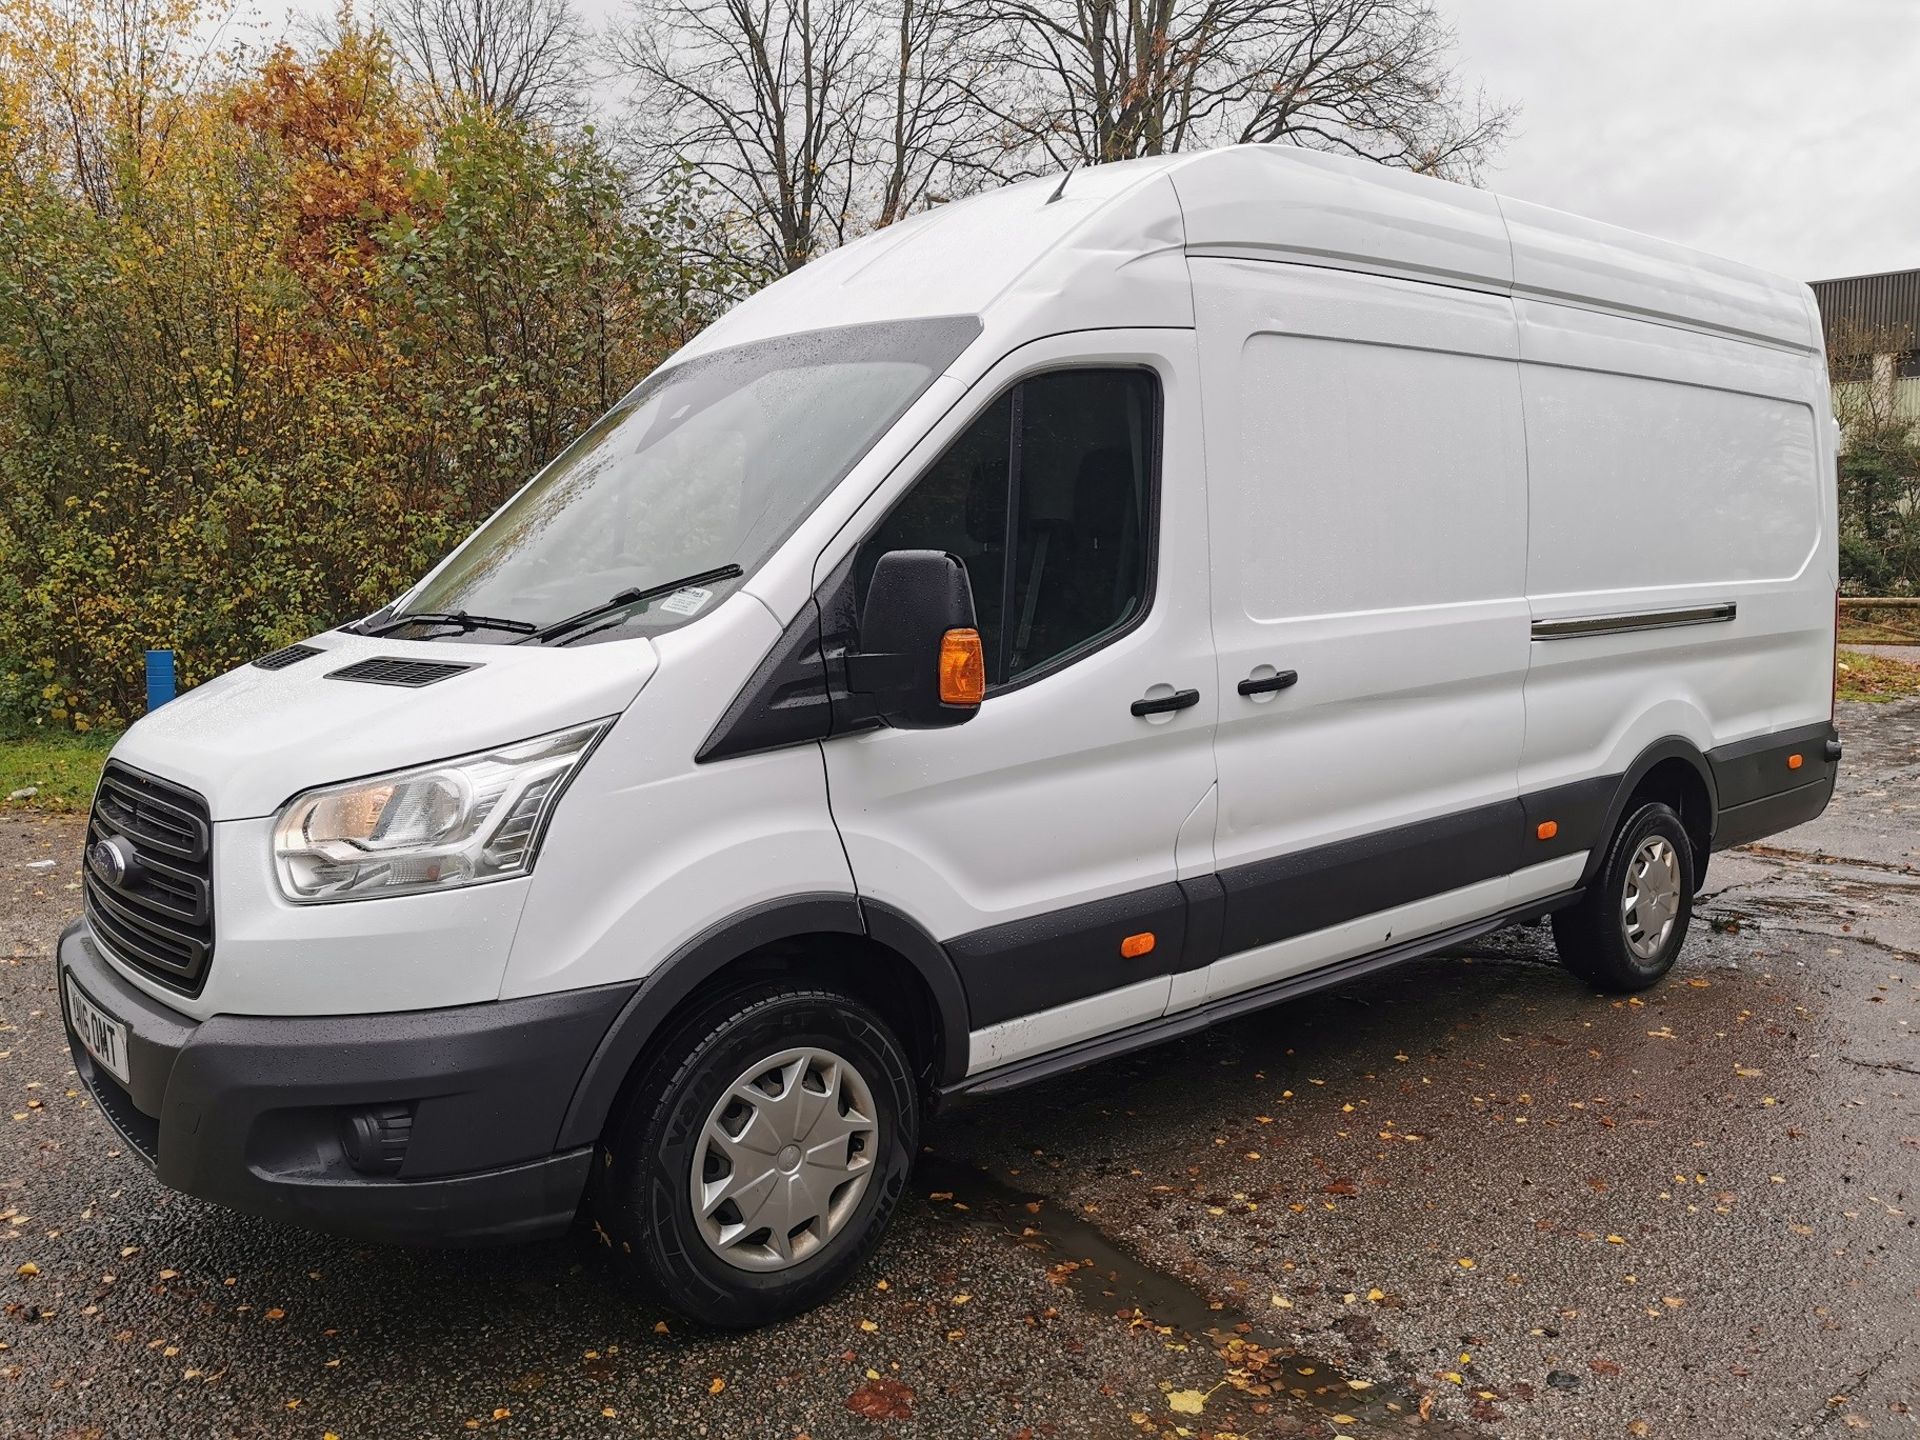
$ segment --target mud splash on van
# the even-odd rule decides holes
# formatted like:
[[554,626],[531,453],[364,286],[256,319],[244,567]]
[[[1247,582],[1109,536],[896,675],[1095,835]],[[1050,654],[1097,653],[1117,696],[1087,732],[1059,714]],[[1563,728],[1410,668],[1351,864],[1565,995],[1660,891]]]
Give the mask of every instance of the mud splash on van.
[[[1208,1430],[1224,1426],[1229,1402],[1248,1415],[1228,1428],[1263,1434],[1364,1436],[1400,1432],[1422,1413],[1423,1395],[1405,1384],[1376,1384],[1293,1347],[1229,1301],[1212,1298],[1184,1278],[1146,1264],[1085,1218],[982,1167],[928,1151],[921,1156],[915,1171],[916,1187],[935,1198],[928,1207],[940,1223],[988,1228],[1044,1264],[1050,1277],[1095,1313],[1105,1314],[1195,1350],[1212,1350],[1222,1367],[1221,1379],[1208,1395]],[[1423,1435],[1469,1440],[1483,1432],[1432,1415],[1430,1398]],[[1276,1431],[1272,1428],[1281,1417],[1294,1419],[1302,1428]]]

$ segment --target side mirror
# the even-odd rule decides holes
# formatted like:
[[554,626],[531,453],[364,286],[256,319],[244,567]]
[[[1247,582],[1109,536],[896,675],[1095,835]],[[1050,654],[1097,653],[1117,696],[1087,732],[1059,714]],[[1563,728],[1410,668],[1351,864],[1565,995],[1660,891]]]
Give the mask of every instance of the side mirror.
[[874,714],[890,726],[906,729],[942,728],[963,723],[977,712],[985,691],[985,665],[968,575],[962,561],[942,551],[902,550],[887,553],[878,560],[860,615],[860,652],[847,657],[849,687],[869,700]]

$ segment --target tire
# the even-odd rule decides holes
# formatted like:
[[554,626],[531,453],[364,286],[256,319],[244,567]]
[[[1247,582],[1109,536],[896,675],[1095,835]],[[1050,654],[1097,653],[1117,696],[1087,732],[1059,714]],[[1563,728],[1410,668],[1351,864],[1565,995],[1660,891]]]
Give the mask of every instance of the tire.
[[[653,1297],[694,1320],[728,1330],[763,1325],[807,1310],[838,1291],[873,1252],[904,1190],[918,1144],[919,1100],[909,1061],[897,1037],[872,1010],[850,997],[826,989],[796,987],[722,995],[692,1013],[642,1060],[611,1113],[596,1160],[589,1204],[601,1236]],[[700,1195],[713,1211],[703,1219],[695,1197],[695,1164],[700,1165]]]
[[1567,969],[1601,991],[1616,993],[1645,990],[1659,982],[1670,970],[1687,934],[1695,888],[1696,863],[1688,836],[1678,814],[1664,803],[1648,802],[1632,807],[1611,841],[1604,861],[1579,903],[1552,915],[1552,930],[1560,958]]

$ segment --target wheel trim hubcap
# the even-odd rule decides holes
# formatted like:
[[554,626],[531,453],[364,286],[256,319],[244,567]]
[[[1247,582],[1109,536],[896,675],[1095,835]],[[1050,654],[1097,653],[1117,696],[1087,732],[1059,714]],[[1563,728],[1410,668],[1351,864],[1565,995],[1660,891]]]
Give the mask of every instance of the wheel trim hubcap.
[[878,1132],[872,1090],[858,1070],[839,1055],[818,1047],[796,1047],[768,1057],[737,1077],[715,1104],[693,1149],[690,1190],[694,1216],[709,1248],[733,1267],[760,1272],[783,1270],[809,1259],[842,1230],[857,1208],[873,1172]]
[[1672,934],[1678,918],[1681,896],[1681,873],[1677,853],[1669,840],[1656,834],[1641,842],[1628,866],[1622,897],[1622,930],[1630,950],[1640,960],[1651,960],[1659,953]]

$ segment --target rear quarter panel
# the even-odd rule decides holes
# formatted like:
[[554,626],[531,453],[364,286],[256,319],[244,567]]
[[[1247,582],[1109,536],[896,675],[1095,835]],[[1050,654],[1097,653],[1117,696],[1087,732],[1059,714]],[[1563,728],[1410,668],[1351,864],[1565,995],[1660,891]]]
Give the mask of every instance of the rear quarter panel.
[[1821,355],[1531,299],[1518,299],[1530,481],[1528,597],[1534,621],[1733,603],[1731,623],[1534,642],[1525,691],[1527,736],[1520,777],[1522,791],[1595,775],[1621,774],[1648,745],[1673,735],[1701,749],[1825,719],[1830,709],[1836,502],[1825,369]]

